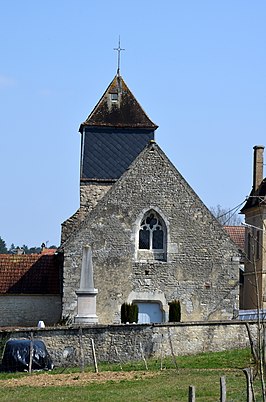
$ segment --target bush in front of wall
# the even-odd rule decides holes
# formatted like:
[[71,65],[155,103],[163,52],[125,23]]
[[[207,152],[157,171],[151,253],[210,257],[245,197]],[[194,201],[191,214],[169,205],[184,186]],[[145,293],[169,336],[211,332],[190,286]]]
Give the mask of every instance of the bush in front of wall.
[[173,301],[169,303],[169,322],[180,322],[181,320],[181,310],[180,301],[178,300],[173,300]]
[[138,306],[134,304],[127,303],[123,303],[121,307],[121,323],[133,323],[133,322],[137,323],[138,321]]

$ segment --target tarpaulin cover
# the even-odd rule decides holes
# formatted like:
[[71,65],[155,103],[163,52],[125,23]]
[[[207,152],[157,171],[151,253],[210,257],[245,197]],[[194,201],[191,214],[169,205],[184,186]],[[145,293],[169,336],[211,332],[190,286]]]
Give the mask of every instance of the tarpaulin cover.
[[30,353],[31,343],[32,341],[32,370],[48,370],[53,368],[52,362],[45,345],[43,341],[39,340],[10,340],[6,342],[6,343],[2,360],[2,371],[29,371]]

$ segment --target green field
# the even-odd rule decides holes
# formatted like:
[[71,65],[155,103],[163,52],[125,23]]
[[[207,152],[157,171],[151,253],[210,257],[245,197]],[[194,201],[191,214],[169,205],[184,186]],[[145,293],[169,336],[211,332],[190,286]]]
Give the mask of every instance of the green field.
[[[177,401],[181,402],[188,401],[188,385],[194,385],[196,389],[196,402],[219,401],[220,389],[220,377],[225,375],[227,388],[227,402],[244,402],[246,398],[246,385],[245,378],[242,368],[252,366],[252,360],[249,350],[239,350],[229,352],[207,353],[194,356],[176,357],[176,361],[169,359],[148,361],[148,371],[145,370],[144,361],[133,364],[128,364],[118,365],[99,364],[99,378],[91,379],[92,373],[92,367],[87,367],[84,374],[77,369],[73,370],[67,369],[58,369],[44,375],[48,384],[40,385],[43,374],[37,373],[30,374],[26,373],[0,374],[0,401],[52,401],[123,401]],[[256,380],[255,386],[257,393],[257,402],[261,400],[258,380]],[[30,381],[30,385],[23,385],[24,380]],[[49,384],[54,379],[56,379],[54,386]],[[72,385],[65,385],[69,379]],[[113,376],[115,372],[118,376],[114,380]],[[121,380],[119,373],[125,375]],[[83,378],[83,385],[79,382]],[[100,381],[102,375],[105,379]]]

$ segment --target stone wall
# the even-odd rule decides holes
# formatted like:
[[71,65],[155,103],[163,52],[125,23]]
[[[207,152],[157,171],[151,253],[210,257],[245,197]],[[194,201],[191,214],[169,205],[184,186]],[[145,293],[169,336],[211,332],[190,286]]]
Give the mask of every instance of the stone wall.
[[[92,247],[94,272],[94,285],[99,291],[97,298],[97,312],[100,324],[120,323],[120,307],[126,301],[142,301],[159,302],[166,318],[169,301],[180,299],[182,321],[228,319],[233,318],[233,310],[238,308],[239,280],[239,265],[234,257],[239,253],[229,236],[156,144],[151,144],[137,158],[130,167],[91,210],[73,235],[62,245],[64,252],[63,316],[73,318],[77,313],[77,298],[75,292],[79,287],[82,252],[82,246],[89,243]],[[166,228],[166,261],[139,260],[137,254],[139,222],[148,210],[153,210],[161,216]]]
[[[112,362],[138,360],[142,359],[141,348],[146,358],[152,357],[171,356],[172,352],[177,356],[182,355],[195,354],[210,351],[219,351],[249,347],[249,340],[244,322],[234,321],[219,322],[205,323],[201,322],[195,323],[186,323],[162,325],[157,324],[151,325],[124,325],[81,327],[65,327],[38,329],[34,328],[25,330],[21,329],[1,331],[0,336],[1,345],[9,338],[30,338],[32,330],[34,338],[43,340],[56,366],[75,365],[80,365],[81,349],[82,345],[86,365],[92,363],[92,355],[91,340],[93,338],[98,362],[108,361]],[[256,324],[250,322],[252,334],[256,334]]]
[[40,320],[44,321],[47,325],[52,325],[58,323],[61,318],[61,295],[0,295],[0,309],[1,313],[0,318],[0,327],[13,326],[28,326],[37,325],[38,321]]
[[107,182],[109,183],[87,182],[85,181],[80,183],[80,208],[68,219],[61,225],[61,243],[63,244],[71,234],[75,231],[91,209],[95,207],[97,203],[111,187],[113,183]]

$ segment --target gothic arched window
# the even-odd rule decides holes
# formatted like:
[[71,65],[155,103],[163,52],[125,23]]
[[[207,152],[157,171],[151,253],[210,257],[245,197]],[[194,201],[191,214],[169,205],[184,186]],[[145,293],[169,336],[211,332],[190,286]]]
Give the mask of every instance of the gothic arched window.
[[[138,240],[139,258],[161,260],[166,260],[166,229],[165,224],[162,218],[154,211],[149,211],[142,219],[140,224],[138,236]],[[144,251],[147,250],[147,252]]]

